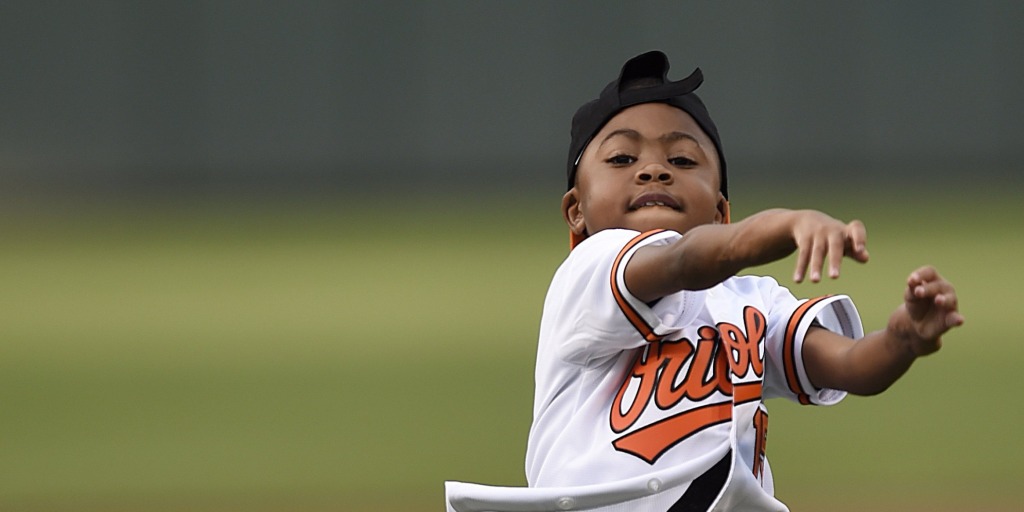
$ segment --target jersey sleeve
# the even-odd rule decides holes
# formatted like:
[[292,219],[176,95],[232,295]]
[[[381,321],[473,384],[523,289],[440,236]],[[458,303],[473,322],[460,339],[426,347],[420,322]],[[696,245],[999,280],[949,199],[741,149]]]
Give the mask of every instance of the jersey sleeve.
[[851,299],[844,295],[834,295],[802,300],[794,299],[789,292],[780,286],[776,292],[766,340],[766,357],[772,370],[767,373],[765,394],[768,398],[781,396],[805,405],[829,405],[837,403],[847,396],[845,391],[814,387],[807,375],[802,352],[805,335],[813,323],[839,334],[854,339],[863,338],[863,329],[859,315]]
[[562,359],[581,362],[635,348],[674,334],[697,316],[703,303],[704,292],[685,291],[666,296],[651,306],[632,295],[625,283],[625,269],[635,252],[646,245],[665,245],[677,240],[681,235],[673,231],[662,230],[643,233],[629,230],[614,229],[597,232],[574,249],[555,277],[546,303],[544,317],[559,324],[550,326],[561,331]]

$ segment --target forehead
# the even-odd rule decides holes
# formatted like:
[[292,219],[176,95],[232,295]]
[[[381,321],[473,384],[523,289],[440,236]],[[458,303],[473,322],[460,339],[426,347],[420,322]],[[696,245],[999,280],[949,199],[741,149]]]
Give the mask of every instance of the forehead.
[[646,103],[626,108],[618,113],[606,123],[594,138],[595,142],[602,140],[615,130],[628,129],[636,130],[646,137],[656,138],[666,133],[677,132],[688,134],[694,138],[706,149],[713,148],[713,143],[707,135],[687,112],[675,107],[664,103]]

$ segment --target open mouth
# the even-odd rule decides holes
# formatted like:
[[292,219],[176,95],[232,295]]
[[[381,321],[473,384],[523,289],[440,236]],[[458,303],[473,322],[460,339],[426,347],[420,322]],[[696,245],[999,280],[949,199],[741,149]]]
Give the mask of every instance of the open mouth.
[[682,209],[679,204],[674,198],[665,194],[655,193],[648,193],[642,195],[631,202],[629,206],[630,211],[634,211],[643,208],[659,207],[668,208],[678,211]]

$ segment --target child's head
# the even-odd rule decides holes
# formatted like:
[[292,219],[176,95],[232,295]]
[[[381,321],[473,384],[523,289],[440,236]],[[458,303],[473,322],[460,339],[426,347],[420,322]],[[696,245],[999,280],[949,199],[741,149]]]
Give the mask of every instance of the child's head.
[[717,130],[700,99],[692,92],[703,81],[699,69],[685,79],[675,82],[667,81],[668,61],[662,52],[649,52],[629,60],[625,65],[618,79],[608,84],[597,99],[580,107],[573,119],[568,167],[568,190],[563,199],[563,212],[571,230],[573,246],[590,234],[604,229],[620,227],[644,231],[658,227],[684,232],[700,224],[729,221],[725,165]]

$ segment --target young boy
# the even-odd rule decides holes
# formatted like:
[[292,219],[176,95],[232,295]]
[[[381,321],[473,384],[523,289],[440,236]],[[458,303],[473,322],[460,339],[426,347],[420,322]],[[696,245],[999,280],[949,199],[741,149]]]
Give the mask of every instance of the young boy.
[[914,359],[940,349],[940,335],[963,322],[953,287],[928,266],[910,273],[902,303],[882,330],[864,335],[851,299],[841,295],[801,301],[771,278],[735,275],[743,269],[797,254],[795,281],[837,278],[843,257],[867,262],[866,231],[859,221],[845,223],[816,211],[767,210],[730,224],[725,162],[717,131],[695,90],[702,80],[699,70],[680,82],[668,81],[668,59],[658,51],[631,58],[596,100],[582,106],[574,116],[568,167],[568,189],[561,207],[570,230],[572,251],[555,274],[544,306],[537,359],[534,415],[525,462],[530,489],[512,489],[448,482],[448,511],[497,510],[707,511],[788,510],[774,495],[772,476],[764,453],[768,418],[764,399],[782,396],[804,404],[831,405],[850,393],[869,395],[882,392],[907,371]]

